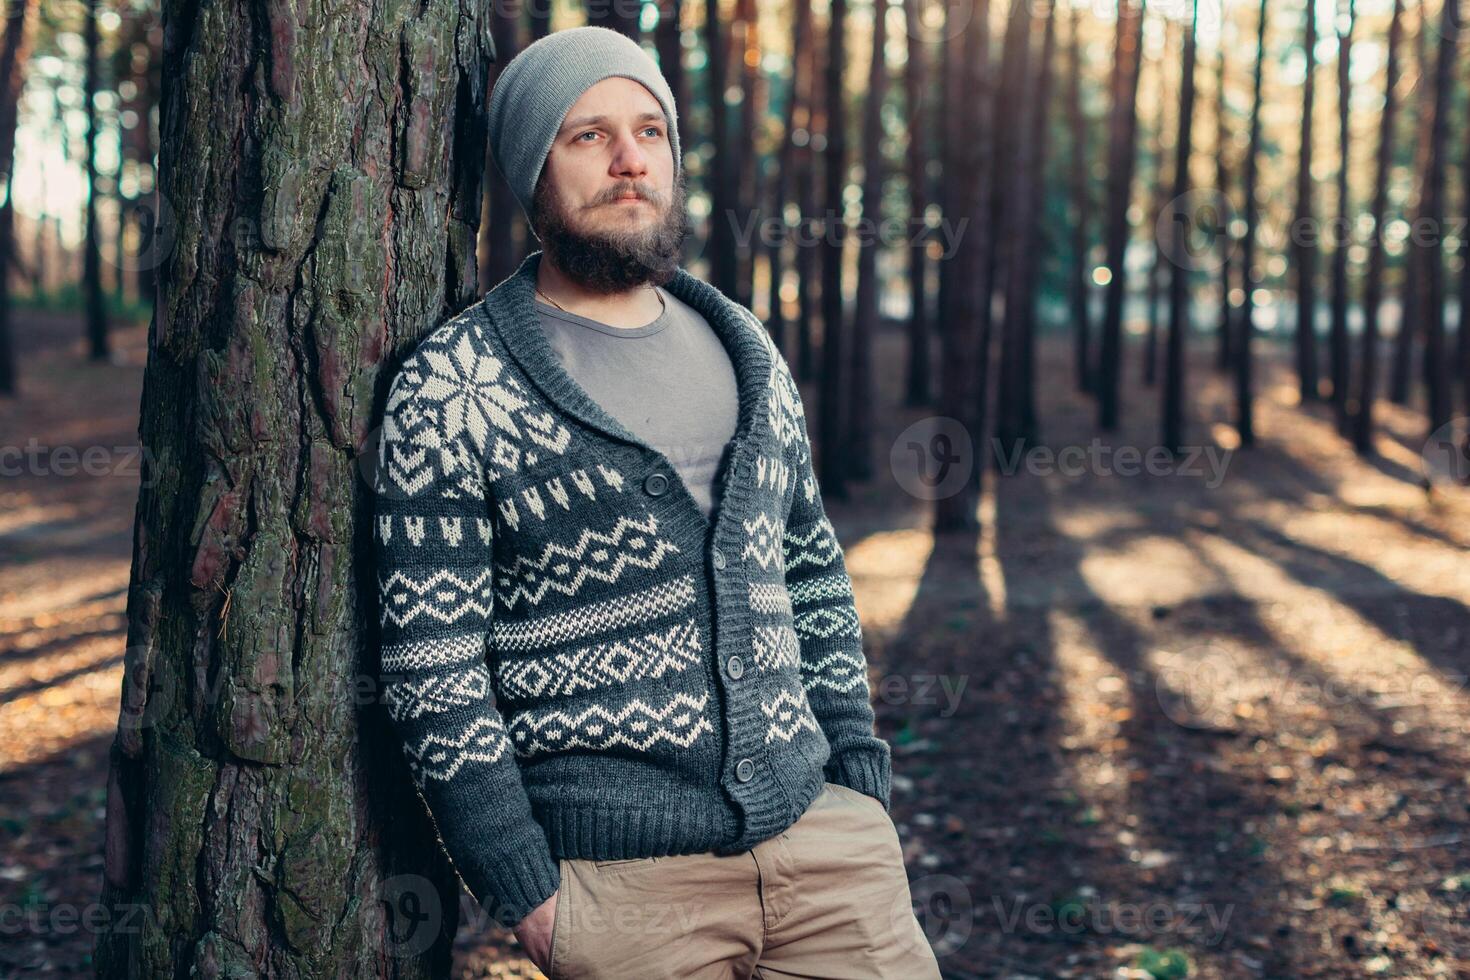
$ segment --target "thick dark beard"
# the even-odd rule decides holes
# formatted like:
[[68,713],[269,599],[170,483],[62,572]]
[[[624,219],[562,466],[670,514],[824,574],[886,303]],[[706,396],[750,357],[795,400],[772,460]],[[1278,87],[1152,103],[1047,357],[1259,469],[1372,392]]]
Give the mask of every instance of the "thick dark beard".
[[[587,290],[602,294],[615,294],[649,283],[662,286],[672,279],[680,268],[684,241],[688,233],[684,174],[681,169],[675,180],[670,203],[655,226],[625,233],[585,232],[570,225],[567,213],[550,183],[543,178],[538,181],[532,204],[531,223],[545,254],[561,272]],[[626,187],[613,189],[613,194],[623,193]]]

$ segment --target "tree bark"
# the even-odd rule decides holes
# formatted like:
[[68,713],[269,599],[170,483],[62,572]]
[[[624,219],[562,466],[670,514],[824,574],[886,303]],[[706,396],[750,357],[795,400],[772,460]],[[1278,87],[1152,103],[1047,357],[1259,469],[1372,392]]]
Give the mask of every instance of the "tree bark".
[[85,151],[85,167],[87,191],[85,206],[83,293],[86,313],[87,333],[91,360],[104,361],[110,359],[110,348],[105,300],[101,280],[100,232],[97,217],[96,201],[98,196],[96,158],[98,123],[95,101],[99,86],[99,44],[97,0],[86,0],[84,33],[85,71],[84,91],[86,124]]
[[1228,105],[1226,95],[1227,69],[1225,46],[1219,44],[1216,96],[1216,178],[1217,192],[1222,206],[1218,227],[1213,231],[1222,253],[1220,272],[1220,313],[1217,330],[1216,371],[1224,373],[1233,367],[1233,333],[1234,318],[1231,297],[1232,288],[1233,256],[1236,244],[1231,220],[1233,215],[1229,202],[1232,181],[1227,160],[1228,132]]
[[922,19],[924,0],[904,0],[906,27],[907,62],[905,68],[905,98],[908,122],[907,170],[910,244],[908,255],[910,314],[907,326],[908,354],[905,388],[905,404],[911,407],[926,406],[931,402],[931,333],[927,311],[928,235],[920,232],[913,222],[925,222],[929,198],[927,168],[929,157],[928,142],[931,125],[927,92],[928,76],[926,31]]
[[17,375],[10,319],[11,303],[9,292],[10,271],[14,264],[15,253],[12,186],[19,101],[24,87],[25,69],[30,42],[30,15],[35,0],[10,0],[5,6],[4,38],[0,43],[0,169],[7,188],[4,201],[0,206],[0,396],[14,396],[17,391]]
[[843,264],[846,233],[843,194],[847,179],[846,109],[844,92],[846,0],[830,0],[825,95],[827,129],[824,162],[824,233],[822,253],[822,370],[818,424],[821,435],[818,464],[819,478],[825,493],[838,499],[846,499],[847,462],[840,448],[845,428],[843,397],[846,371],[844,340]]
[[1306,59],[1297,179],[1295,220],[1291,243],[1297,302],[1295,349],[1300,401],[1304,403],[1319,399],[1317,353],[1315,330],[1317,301],[1316,280],[1318,253],[1314,228],[1316,219],[1313,201],[1312,152],[1316,62],[1315,49],[1317,41],[1315,0],[1305,0],[1304,11],[1305,30],[1303,44]]
[[[1169,290],[1169,318],[1166,342],[1164,383],[1162,393],[1162,445],[1172,453],[1178,454],[1184,451],[1185,431],[1183,401],[1185,366],[1184,349],[1189,330],[1190,264],[1184,260],[1186,227],[1175,219],[1168,224],[1172,238]],[[1173,177],[1172,200],[1182,202],[1190,192],[1189,163],[1192,147],[1192,121],[1195,96],[1196,28],[1198,13],[1198,0],[1191,3],[1191,22],[1185,26],[1180,89],[1179,114]]]
[[1141,73],[1144,0],[1126,1],[1120,4],[1117,32],[1108,175],[1107,262],[1112,275],[1107,285],[1099,362],[1099,428],[1109,432],[1117,430],[1120,414],[1120,375],[1123,319],[1127,280],[1125,260],[1130,229],[1127,214],[1131,193],[1135,155],[1138,80]]
[[1374,234],[1368,244],[1368,263],[1363,296],[1364,322],[1361,343],[1353,436],[1356,452],[1366,455],[1372,451],[1379,339],[1378,321],[1382,302],[1385,259],[1383,229],[1388,207],[1389,179],[1392,171],[1399,68],[1398,53],[1402,28],[1402,0],[1394,0],[1387,43],[1385,97],[1381,120],[1372,208]]
[[1448,126],[1461,25],[1458,0],[1445,0],[1442,6],[1438,53],[1436,57],[1427,170],[1425,174],[1422,213],[1428,232],[1426,236],[1411,235],[1411,245],[1419,251],[1419,265],[1424,281],[1423,335],[1425,339],[1424,363],[1427,382],[1428,436],[1451,422],[1451,409],[1448,352],[1445,342],[1444,308],[1446,295],[1443,244],[1445,221],[1445,196]]
[[1350,420],[1349,384],[1351,362],[1347,322],[1348,314],[1347,262],[1351,230],[1350,188],[1349,181],[1350,161],[1351,45],[1354,20],[1354,0],[1339,0],[1338,59],[1338,90],[1339,166],[1336,180],[1338,211],[1332,259],[1330,353],[1332,399],[1335,422],[1340,435],[1348,435]]
[[1249,139],[1243,183],[1246,229],[1242,246],[1241,280],[1244,296],[1239,312],[1239,325],[1234,345],[1237,428],[1242,447],[1254,444],[1253,406],[1254,258],[1259,210],[1255,200],[1257,179],[1257,168],[1260,151],[1260,123],[1268,0],[1261,0],[1258,18],[1257,49]]
[[1090,121],[1085,116],[1081,101],[1081,46],[1079,35],[1082,13],[1075,5],[1072,10],[1069,44],[1069,72],[1067,98],[1069,125],[1072,135],[1072,157],[1070,171],[1073,220],[1071,224],[1073,265],[1070,281],[1070,296],[1074,326],[1074,347],[1073,356],[1075,383],[1078,390],[1088,394],[1095,391],[1090,310],[1089,228],[1092,212],[1092,177],[1088,170]]
[[[955,254],[950,258],[950,284],[945,295],[941,322],[942,358],[940,398],[943,414],[962,423],[975,450],[971,475],[957,491],[935,500],[934,531],[971,533],[979,528],[979,505],[985,461],[985,412],[988,384],[989,318],[982,315],[981,306],[989,303],[990,287],[987,272],[993,240],[985,226],[990,215],[994,168],[991,86],[989,60],[989,0],[949,0],[945,70],[953,72],[945,124],[945,206],[957,221],[964,221]],[[969,99],[954,97],[959,93],[969,93]]]
[[99,976],[426,977],[447,975],[461,894],[378,695],[376,587],[367,555],[376,424],[394,367],[424,333],[478,298],[475,247],[484,163],[486,74],[491,54],[489,7],[464,0],[437,0],[429,5],[196,3],[164,0],[159,192],[178,219],[173,248],[160,258],[158,301],[149,330],[139,433],[145,452],[136,516],[121,713],[110,755],[103,905],[137,912],[98,934],[95,955]]
[[[848,423],[849,474],[854,480],[865,481],[872,478],[874,439],[872,408],[875,391],[872,357],[872,347],[879,320],[879,289],[877,259],[882,237],[876,234],[872,242],[860,243],[852,338],[852,378],[849,386]],[[882,227],[882,198],[886,169],[882,146],[883,134],[882,111],[888,88],[887,69],[885,56],[887,0],[875,0],[872,33],[872,53],[863,113],[863,156],[862,211],[865,223],[876,230]]]

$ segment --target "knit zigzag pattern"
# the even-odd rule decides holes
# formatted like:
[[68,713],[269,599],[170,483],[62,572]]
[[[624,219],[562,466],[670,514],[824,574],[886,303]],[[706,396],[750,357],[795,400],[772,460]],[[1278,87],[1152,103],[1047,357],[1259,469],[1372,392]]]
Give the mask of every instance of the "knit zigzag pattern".
[[665,288],[705,316],[731,355],[741,394],[741,415],[713,520],[706,519],[666,458],[628,434],[562,372],[533,319],[536,253],[483,300],[425,335],[397,372],[389,388],[376,455],[374,542],[379,597],[384,705],[451,859],[473,893],[511,925],[557,890],[560,858],[614,859],[706,851],[736,853],[789,827],[829,779],[888,802],[890,752],[874,732],[862,635],[841,548],[821,504],[799,390],[765,329],[749,311],[683,271]]

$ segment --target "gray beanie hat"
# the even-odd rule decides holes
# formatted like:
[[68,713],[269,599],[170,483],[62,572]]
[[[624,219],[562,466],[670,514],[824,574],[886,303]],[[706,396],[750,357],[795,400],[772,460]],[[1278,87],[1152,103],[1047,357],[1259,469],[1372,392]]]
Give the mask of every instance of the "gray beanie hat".
[[655,61],[632,39],[614,30],[594,25],[553,32],[527,46],[504,67],[495,83],[488,111],[489,137],[493,159],[529,217],[535,188],[546,158],[569,109],[588,88],[608,77],[625,77],[643,84],[660,104],[666,117],[676,179],[682,167],[674,96]]

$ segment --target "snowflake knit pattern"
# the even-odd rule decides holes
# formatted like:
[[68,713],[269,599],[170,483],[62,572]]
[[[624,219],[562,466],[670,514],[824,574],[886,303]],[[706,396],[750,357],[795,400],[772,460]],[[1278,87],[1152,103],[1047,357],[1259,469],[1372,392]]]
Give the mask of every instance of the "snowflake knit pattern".
[[741,394],[739,420],[712,517],[707,519],[669,461],[610,416],[564,372],[536,322],[533,300],[539,251],[483,299],[422,337],[391,382],[373,475],[383,694],[388,713],[449,857],[473,895],[504,924],[513,925],[559,889],[561,858],[608,860],[704,852],[736,854],[788,828],[830,780],[889,803],[890,748],[875,732],[861,631],[843,553],[822,503],[799,389],[762,324],[749,310],[682,269],[664,288],[703,314],[729,351]]

